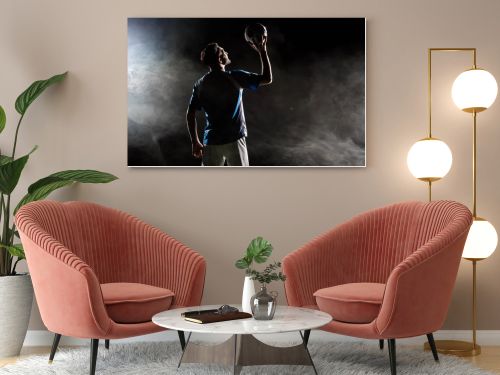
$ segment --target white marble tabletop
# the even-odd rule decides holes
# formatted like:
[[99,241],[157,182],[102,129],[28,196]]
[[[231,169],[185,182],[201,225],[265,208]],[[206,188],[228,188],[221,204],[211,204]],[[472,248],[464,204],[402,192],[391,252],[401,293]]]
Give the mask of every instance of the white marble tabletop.
[[[302,308],[283,306],[277,306],[275,317],[271,320],[256,320],[252,318],[227,321],[204,324],[199,324],[187,321],[180,314],[184,312],[211,309],[217,309],[220,305],[208,305],[202,306],[169,310],[156,314],[151,320],[156,324],[165,328],[189,332],[206,333],[231,334],[259,334],[288,332],[318,328],[327,324],[333,319],[329,314],[316,310]],[[234,306],[240,308],[240,306]]]

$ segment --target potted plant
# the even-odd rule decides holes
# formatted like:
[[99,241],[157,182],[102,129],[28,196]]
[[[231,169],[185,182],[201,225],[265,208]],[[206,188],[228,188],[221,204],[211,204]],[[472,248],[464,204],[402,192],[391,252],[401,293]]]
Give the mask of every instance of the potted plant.
[[[268,295],[266,287],[271,281],[280,280],[285,281],[286,277],[281,271],[276,272],[281,266],[281,262],[275,262],[269,265],[261,272],[252,268],[253,262],[261,264],[266,262],[272,253],[273,247],[271,243],[261,237],[257,237],[252,240],[248,246],[244,257],[236,261],[235,266],[240,269],[245,269],[245,279],[242,297],[242,310],[246,312],[252,313],[255,317],[261,315],[255,312],[255,298]],[[255,295],[255,290],[253,280],[258,280],[261,284],[261,291]],[[274,306],[273,313],[269,319],[274,315],[275,303],[275,296],[270,296],[274,298]],[[262,300],[257,299],[257,304]]]
[[[64,80],[68,73],[63,73],[44,80],[36,81],[20,94],[15,103],[15,108],[20,116],[16,129],[11,153],[0,153],[0,280],[0,358],[19,355],[27,330],[32,304],[33,290],[29,274],[20,274],[15,271],[19,262],[25,258],[23,248],[19,241],[19,236],[13,220],[13,216],[21,206],[30,202],[44,199],[53,191],[76,182],[89,183],[107,183],[117,179],[113,175],[93,170],[68,170],[54,173],[37,181],[29,186],[28,191],[15,206],[11,200],[11,196],[31,155],[37,149],[36,145],[29,153],[16,158],[16,150],[20,127],[30,105],[50,86]],[[6,128],[6,113],[0,105],[0,133]]]
[[254,261],[257,263],[265,263],[270,255],[271,255],[273,248],[270,242],[260,237],[256,237],[251,241],[246,250],[244,258],[239,259],[235,262],[235,266],[240,269],[245,269],[245,277],[242,296],[242,310],[245,312],[251,313],[250,299],[255,293],[255,289],[251,274],[251,267]]

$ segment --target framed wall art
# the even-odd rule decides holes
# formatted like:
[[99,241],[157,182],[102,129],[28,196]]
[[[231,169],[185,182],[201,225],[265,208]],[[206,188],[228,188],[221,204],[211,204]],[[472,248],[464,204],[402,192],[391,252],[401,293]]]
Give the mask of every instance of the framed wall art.
[[169,167],[208,166],[295,167],[363,167],[366,163],[365,89],[366,39],[365,18],[264,18],[254,19],[232,18],[128,18],[128,165],[132,167],[159,166]]

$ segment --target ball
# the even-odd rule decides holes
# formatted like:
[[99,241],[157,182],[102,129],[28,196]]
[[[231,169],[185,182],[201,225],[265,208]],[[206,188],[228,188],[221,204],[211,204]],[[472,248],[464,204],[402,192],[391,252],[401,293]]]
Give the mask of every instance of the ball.
[[245,29],[245,39],[248,43],[256,45],[260,43],[264,37],[267,37],[267,30],[265,26],[259,23],[249,24]]

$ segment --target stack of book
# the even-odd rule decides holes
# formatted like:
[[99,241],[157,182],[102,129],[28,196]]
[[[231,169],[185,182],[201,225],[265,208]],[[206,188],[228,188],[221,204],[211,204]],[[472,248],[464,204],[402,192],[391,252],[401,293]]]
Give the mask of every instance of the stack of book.
[[186,321],[189,321],[194,323],[203,324],[225,321],[241,319],[252,318],[252,314],[237,311],[235,312],[220,313],[220,311],[216,309],[212,310],[203,310],[193,311],[182,313],[182,315]]

